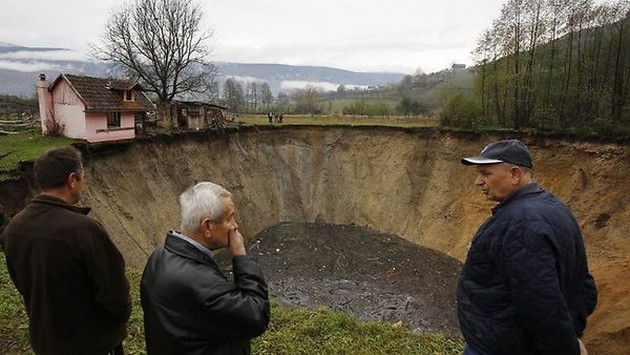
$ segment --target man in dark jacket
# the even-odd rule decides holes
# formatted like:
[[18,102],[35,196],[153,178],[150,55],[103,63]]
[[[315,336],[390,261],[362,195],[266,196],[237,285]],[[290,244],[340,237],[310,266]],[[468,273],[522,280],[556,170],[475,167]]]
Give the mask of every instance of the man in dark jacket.
[[[143,309],[147,350],[148,354],[250,354],[250,339],[260,335],[266,330],[270,316],[270,310],[267,286],[259,266],[254,260],[247,256],[244,241],[235,219],[235,208],[230,193],[218,185],[208,182],[202,182],[188,189],[180,196],[181,214],[181,232],[169,231],[164,243],[155,250],[149,259],[143,273],[141,284],[141,299]],[[225,277],[213,259],[213,251],[226,246],[233,258],[233,283]]]
[[122,354],[122,342],[126,335],[126,323],[130,315],[131,305],[123,258],[100,223],[87,216],[90,209],[75,206],[80,198],[84,182],[84,174],[80,152],[72,148],[56,148],[48,151],[34,162],[34,177],[41,191],[23,210],[11,219],[2,236],[2,244],[10,277],[23,298],[29,319],[30,342],[36,354],[92,354],[96,355],[113,354]]
[[492,211],[492,215],[478,230],[472,241],[460,277],[457,293],[460,327],[466,341],[465,354],[502,355],[536,354],[571,355],[585,354],[586,350],[580,340],[586,325],[586,319],[594,310],[597,300],[597,293],[594,281],[588,269],[583,238],[578,224],[567,206],[532,181],[532,162],[528,149],[519,140],[506,140],[487,145],[479,156],[463,158],[462,164],[476,165],[478,174],[475,182],[487,199],[498,202]]

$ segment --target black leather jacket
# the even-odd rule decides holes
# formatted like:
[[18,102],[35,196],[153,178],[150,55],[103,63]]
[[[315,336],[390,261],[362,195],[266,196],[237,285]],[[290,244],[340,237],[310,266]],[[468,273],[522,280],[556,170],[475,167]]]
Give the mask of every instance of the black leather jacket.
[[248,256],[233,257],[234,282],[228,281],[212,258],[186,241],[169,233],[166,238],[164,245],[159,246],[150,257],[144,270],[141,283],[141,300],[143,309],[147,350],[148,354],[250,354],[250,339],[260,335],[266,330],[270,317],[270,310],[267,286],[258,264]]

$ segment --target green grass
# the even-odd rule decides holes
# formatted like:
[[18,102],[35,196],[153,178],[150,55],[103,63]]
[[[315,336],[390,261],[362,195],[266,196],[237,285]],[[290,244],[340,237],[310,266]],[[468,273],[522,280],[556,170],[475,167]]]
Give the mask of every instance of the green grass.
[[390,324],[381,322],[360,322],[346,314],[330,311],[326,309],[310,310],[295,308],[281,308],[272,302],[272,319],[270,328],[264,335],[253,342],[253,349],[256,354],[406,354],[460,354],[463,347],[462,339],[456,338],[449,338],[439,334],[417,334],[403,327],[396,327]]
[[17,168],[20,161],[33,161],[40,155],[47,150],[55,147],[68,146],[77,140],[61,137],[54,137],[44,136],[35,132],[30,132],[12,135],[0,135],[0,181],[5,180],[9,177],[8,173],[12,170]]
[[392,113],[400,103],[400,99],[396,98],[371,98],[358,98],[336,99],[321,99],[317,101],[317,105],[325,110],[329,110],[334,113],[341,114],[344,108],[349,107],[357,102],[362,101],[372,105],[379,103],[383,103],[388,106]]
[[[384,126],[407,127],[432,127],[439,126],[439,122],[437,119],[424,117],[412,118],[401,117],[381,118],[355,117],[342,116],[294,115],[284,115],[283,123],[273,123],[273,125],[338,125],[361,126]],[[235,118],[235,122],[241,122],[248,125],[269,125],[266,114],[257,115],[251,114],[244,114]]]
[[28,339],[28,319],[23,304],[23,300],[10,279],[6,266],[4,254],[0,252],[0,348],[0,352],[4,354],[32,354]]
[[[450,355],[462,353],[463,341],[459,338],[451,338],[438,334],[417,334],[403,327],[396,327],[390,324],[381,322],[360,322],[348,315],[329,311],[325,309],[311,310],[281,307],[272,301],[271,321],[268,331],[253,341],[252,348],[253,354],[390,354]],[[4,254],[0,253],[0,351],[4,354],[33,354],[28,341],[28,321],[23,305],[22,299],[10,280],[6,267]],[[133,306],[132,316],[128,324],[128,336],[124,344],[126,353],[130,355],[146,354],[144,340],[142,314],[139,295],[140,274],[136,271],[128,270]]]

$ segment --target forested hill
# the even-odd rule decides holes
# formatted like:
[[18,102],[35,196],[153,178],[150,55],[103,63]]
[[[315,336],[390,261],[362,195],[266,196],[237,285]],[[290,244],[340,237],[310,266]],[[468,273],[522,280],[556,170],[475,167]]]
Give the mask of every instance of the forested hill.
[[487,124],[521,128],[557,129],[569,127],[576,130],[591,130],[603,133],[630,126],[630,3],[622,1],[617,3],[596,5],[593,1],[569,1],[554,5],[549,2],[532,1],[508,1],[504,6],[501,16],[479,41],[475,54],[479,64],[475,79],[479,109],[479,122],[464,122],[473,126]]

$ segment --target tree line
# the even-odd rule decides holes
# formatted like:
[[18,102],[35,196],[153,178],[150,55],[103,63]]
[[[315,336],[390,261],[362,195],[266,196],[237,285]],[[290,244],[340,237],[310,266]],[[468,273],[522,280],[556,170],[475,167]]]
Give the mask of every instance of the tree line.
[[475,99],[460,94],[445,100],[443,118],[448,123],[463,126],[497,125],[501,127],[550,129],[583,128],[595,129],[604,132],[630,123],[630,1],[624,0],[611,3],[595,4],[594,0],[508,0],[502,7],[500,16],[482,35],[474,52],[476,65],[475,84]]

